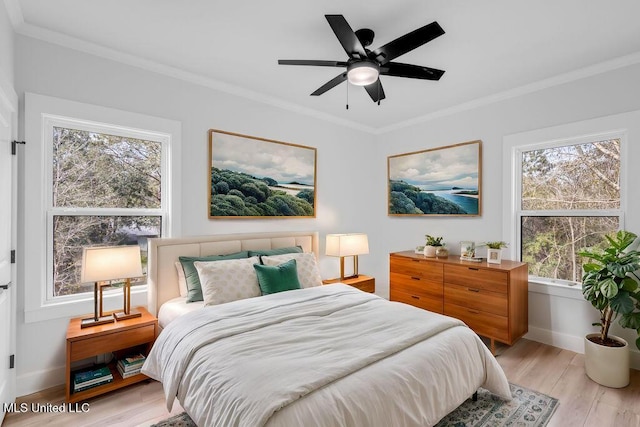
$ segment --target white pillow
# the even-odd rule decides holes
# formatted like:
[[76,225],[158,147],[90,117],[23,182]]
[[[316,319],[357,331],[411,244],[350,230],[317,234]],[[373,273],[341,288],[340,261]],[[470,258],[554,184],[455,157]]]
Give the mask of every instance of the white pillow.
[[188,293],[184,271],[181,263],[179,262],[175,262],[175,266],[177,271],[180,296],[182,297],[186,297]]
[[262,256],[261,259],[264,265],[274,266],[283,263],[292,259],[296,259],[298,278],[302,288],[308,288],[322,285],[322,281],[318,266],[317,265],[315,255],[310,252],[305,253],[295,253],[267,256]]
[[196,261],[194,265],[198,273],[202,289],[205,306],[225,303],[237,300],[260,296],[261,293],[257,277],[253,265],[259,263],[259,256],[247,258],[206,262]]

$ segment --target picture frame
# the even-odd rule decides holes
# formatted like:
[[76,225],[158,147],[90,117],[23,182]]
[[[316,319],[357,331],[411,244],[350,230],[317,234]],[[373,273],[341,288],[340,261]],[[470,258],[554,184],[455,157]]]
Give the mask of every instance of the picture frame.
[[467,142],[396,155],[388,156],[387,160],[388,172],[388,216],[480,216],[482,211],[482,140]]
[[317,148],[223,131],[210,128],[209,133],[208,170],[208,219],[271,218],[316,218],[316,174]]

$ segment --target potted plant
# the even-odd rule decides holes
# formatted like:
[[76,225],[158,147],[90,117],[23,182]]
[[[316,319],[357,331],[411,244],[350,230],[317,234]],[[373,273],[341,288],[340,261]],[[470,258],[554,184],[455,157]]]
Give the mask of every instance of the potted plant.
[[583,265],[582,289],[584,298],[592,304],[600,313],[600,321],[592,325],[600,327],[600,332],[585,336],[585,367],[587,375],[596,382],[609,387],[620,388],[629,384],[629,352],[628,343],[623,339],[609,333],[610,328],[616,318],[621,327],[635,329],[639,336],[635,343],[640,350],[640,290],[637,280],[640,280],[637,272],[640,268],[640,251],[629,248],[638,237],[633,233],[622,230],[611,236],[606,236],[609,245],[602,251],[580,251],[579,255],[588,258],[589,262]]
[[442,243],[443,237],[434,237],[429,235],[425,235],[426,240],[424,250],[424,256],[429,257],[435,257],[437,248],[445,245]]
[[487,263],[492,263],[501,264],[501,258],[502,248],[505,248],[509,245],[505,242],[501,241],[492,241],[488,242],[485,242],[484,245],[487,246]]

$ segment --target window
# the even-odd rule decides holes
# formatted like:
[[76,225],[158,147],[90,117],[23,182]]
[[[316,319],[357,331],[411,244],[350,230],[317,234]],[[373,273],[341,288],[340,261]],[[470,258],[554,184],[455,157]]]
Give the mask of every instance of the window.
[[[52,225],[48,234],[49,244],[52,250],[51,275],[52,279],[47,294],[48,299],[93,291],[93,284],[80,284],[80,272],[83,246],[140,245],[143,257],[146,261],[146,238],[162,236],[162,224],[165,213],[162,208],[161,184],[162,180],[162,141],[158,141],[125,136],[133,132],[126,129],[118,129],[119,135],[102,133],[99,125],[87,123],[77,123],[69,119],[51,119],[47,131],[51,132],[52,145],[51,168],[51,203],[48,209],[48,217]],[[145,283],[144,279],[139,278],[132,280],[132,286]]]
[[620,138],[594,140],[590,142],[569,142],[565,141],[528,147],[519,151],[520,157],[519,225],[521,260],[529,263],[529,275],[580,283],[582,274],[582,260],[578,253],[581,249],[603,246],[604,235],[617,231],[621,225],[620,180]]
[[[181,127],[179,122],[87,104],[27,93],[25,97],[25,138],[27,142],[18,178],[24,188],[22,202],[18,205],[20,219],[18,237],[25,244],[18,248],[17,261],[25,292],[25,322],[31,322],[83,314],[93,311],[93,284],[79,284],[82,248],[89,245],[139,244],[143,255],[143,272],[146,265],[146,242],[149,237],[179,235],[180,214],[180,141]],[[131,305],[146,305],[146,281],[142,279],[132,284]],[[105,296],[106,311],[121,307],[122,292],[108,292]]]

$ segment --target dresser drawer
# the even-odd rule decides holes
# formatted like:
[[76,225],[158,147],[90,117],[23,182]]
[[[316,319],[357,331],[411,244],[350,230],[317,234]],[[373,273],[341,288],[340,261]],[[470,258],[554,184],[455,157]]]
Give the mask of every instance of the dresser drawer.
[[119,331],[112,333],[90,337],[70,342],[71,347],[70,354],[73,355],[72,360],[81,360],[96,355],[111,352],[155,341],[155,325],[151,324],[145,326],[134,328],[124,331]]
[[443,299],[443,285],[442,281],[434,281],[416,276],[409,276],[402,274],[391,272],[390,275],[390,289],[396,289],[408,293],[435,298]]
[[442,282],[443,278],[443,264],[438,262],[431,262],[426,260],[396,257],[390,257],[390,272],[402,274],[409,276],[417,277],[430,280],[436,282]]
[[486,312],[445,302],[444,307],[444,314],[453,317],[460,319],[464,322],[479,335],[489,337],[509,344],[508,317],[500,316]]
[[447,284],[444,288],[444,293],[445,303],[448,303],[494,314],[501,316],[508,316],[508,300],[505,294],[486,290],[469,286],[463,286]]
[[444,280],[446,284],[451,284],[483,289],[488,291],[499,292],[506,294],[508,289],[508,273],[504,271],[486,269],[472,266],[452,265],[444,265]]
[[438,298],[432,298],[422,295],[405,292],[392,288],[390,292],[390,300],[400,302],[433,312],[441,314],[443,313],[443,302],[442,297]]

